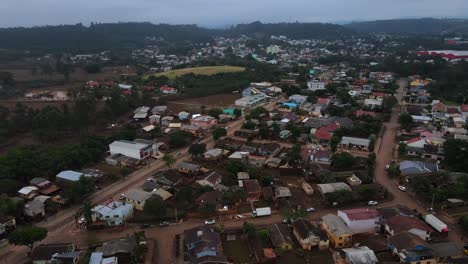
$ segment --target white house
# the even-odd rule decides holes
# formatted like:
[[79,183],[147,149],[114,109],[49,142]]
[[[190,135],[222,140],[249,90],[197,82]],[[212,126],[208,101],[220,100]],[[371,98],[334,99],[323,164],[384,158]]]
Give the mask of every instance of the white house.
[[98,205],[92,208],[92,218],[93,222],[100,221],[105,221],[107,226],[117,226],[122,225],[129,219],[133,217],[133,208],[134,208],[133,204],[128,203],[124,203],[117,201],[113,201],[108,204],[104,205]]
[[312,80],[312,81],[307,82],[308,90],[314,91],[321,90],[325,90],[325,83],[321,81],[316,80]]
[[152,141],[142,140],[128,141],[122,140],[112,142],[109,146],[110,152],[111,155],[120,154],[132,158],[139,160],[145,159],[152,156],[155,145]]
[[353,234],[373,233],[377,232],[380,226],[379,223],[379,214],[377,210],[365,208],[357,208],[359,209],[342,210],[338,210],[338,215],[346,224],[351,230]]
[[381,107],[383,103],[383,99],[379,98],[375,99],[365,99],[364,101],[364,105],[372,109],[379,108]]

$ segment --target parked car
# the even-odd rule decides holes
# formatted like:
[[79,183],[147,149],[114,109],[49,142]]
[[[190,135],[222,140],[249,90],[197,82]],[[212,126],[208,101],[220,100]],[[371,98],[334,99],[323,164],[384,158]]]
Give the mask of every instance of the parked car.
[[316,211],[316,209],[312,207],[311,208],[307,208],[306,211],[308,212],[312,212]]
[[206,220],[205,221],[206,226],[207,225],[211,225],[215,224],[215,219],[208,219]]
[[405,192],[407,191],[407,188],[405,186],[399,185],[398,188],[400,191]]
[[170,223],[166,221],[162,221],[164,222],[160,222],[159,226],[161,227],[165,227],[170,225]]
[[376,201],[368,201],[368,205],[371,206],[373,206],[378,205],[378,202]]

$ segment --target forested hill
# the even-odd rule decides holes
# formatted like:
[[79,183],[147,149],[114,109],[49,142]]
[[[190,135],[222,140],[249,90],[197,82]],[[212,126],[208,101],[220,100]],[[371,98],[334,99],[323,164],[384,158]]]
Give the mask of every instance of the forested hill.
[[93,24],[89,26],[84,26],[80,24],[74,25],[47,26],[43,27],[21,28],[12,28],[0,29],[0,48],[9,49],[30,50],[39,51],[43,50],[53,51],[62,50],[74,52],[83,52],[98,51],[104,49],[141,47],[148,37],[162,38],[167,41],[174,42],[179,42],[187,40],[191,40],[195,42],[205,42],[211,40],[212,30],[201,28],[194,25],[175,25],[143,23],[109,23],[105,24]]
[[242,34],[250,36],[263,37],[263,36],[268,37],[272,35],[282,35],[293,39],[310,38],[337,38],[354,34],[354,32],[348,28],[339,25],[326,23],[284,23],[264,24],[260,22],[254,22],[249,24],[240,24],[227,30],[227,34],[237,35]]
[[405,19],[383,20],[360,22],[355,22],[344,26],[357,32],[370,33],[374,32],[389,33],[418,34],[446,34],[444,33],[468,34],[468,20],[464,19],[445,19],[424,18],[420,19]]
[[246,35],[258,37],[268,37],[272,35],[283,35],[295,38],[311,38],[338,37],[344,34],[351,34],[351,30],[338,25],[314,23],[292,23],[264,24],[258,22],[240,25],[223,30],[218,30],[202,28],[195,25],[176,25],[141,23],[116,23],[94,24],[85,27],[81,24],[24,28],[12,28],[0,29],[0,49],[28,50],[37,52],[52,51],[87,52],[91,52],[106,49],[120,49],[140,47],[147,41],[147,37],[161,38],[171,44],[188,41],[193,42],[210,42],[214,36],[237,36]]

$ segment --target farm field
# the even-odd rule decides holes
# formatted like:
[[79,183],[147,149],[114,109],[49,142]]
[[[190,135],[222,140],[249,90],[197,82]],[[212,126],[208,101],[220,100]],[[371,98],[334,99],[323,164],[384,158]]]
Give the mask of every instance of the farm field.
[[[231,66],[209,66],[205,67],[199,67],[180,69],[164,72],[153,74],[158,77],[161,76],[165,76],[169,78],[170,79],[174,79],[177,77],[187,74],[192,73],[198,75],[212,75],[220,73],[236,72],[240,72],[245,70],[245,68],[243,67]],[[149,75],[145,77],[147,79]]]
[[201,112],[203,106],[208,110],[212,108],[223,108],[228,107],[234,104],[235,100],[240,98],[240,94],[216,94],[218,95],[213,95],[202,97],[198,97],[181,99],[167,102],[168,108],[172,111],[176,113],[183,111],[188,111],[194,113]]

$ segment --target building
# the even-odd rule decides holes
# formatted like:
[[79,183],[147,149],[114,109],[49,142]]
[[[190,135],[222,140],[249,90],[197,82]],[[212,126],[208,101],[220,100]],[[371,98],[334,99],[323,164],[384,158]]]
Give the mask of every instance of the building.
[[92,208],[92,219],[93,223],[98,222],[104,222],[106,226],[117,226],[125,224],[127,220],[133,217],[133,211],[134,207],[133,204],[127,203],[122,203],[118,201],[113,201],[105,205],[98,205]]
[[143,107],[138,107],[135,111],[134,109],[134,114],[133,119],[138,120],[146,119],[148,115],[150,108],[145,106],[141,106]]
[[181,173],[188,174],[194,174],[198,173],[201,168],[201,166],[200,165],[186,162],[182,162],[177,166],[177,170]]
[[177,93],[177,89],[172,87],[166,86],[162,86],[158,89],[164,94],[175,94]]
[[203,115],[205,116],[199,116],[195,117],[190,120],[190,124],[197,127],[204,129],[208,129],[216,125],[217,123],[217,119],[211,116]]
[[322,195],[324,198],[325,196],[325,194],[329,193],[333,193],[333,192],[345,190],[347,191],[351,191],[351,190],[350,186],[345,183],[341,182],[337,182],[335,183],[317,184],[319,191]]
[[321,90],[325,90],[325,83],[321,81],[315,80],[314,80],[307,82],[308,91],[309,90],[314,91]]
[[264,103],[267,99],[267,96],[263,93],[259,93],[255,95],[246,96],[239,99],[235,101],[235,105],[241,107],[254,107]]
[[247,194],[247,201],[259,201],[262,196],[262,189],[261,189],[257,179],[248,179],[250,180],[245,180],[243,181],[243,185]]
[[36,199],[33,200],[25,204],[23,211],[25,215],[26,216],[32,218],[37,218],[44,217],[45,215],[45,205],[43,199],[37,199],[37,196]]
[[401,175],[408,176],[414,175],[429,174],[436,173],[440,170],[437,163],[433,163],[420,161],[413,161],[405,160],[400,162],[399,168],[401,173]]
[[289,138],[292,134],[293,133],[289,130],[281,130],[279,134],[279,135],[281,139],[285,139]]
[[143,211],[146,200],[150,198],[152,195],[152,193],[137,189],[130,189],[125,195],[125,199],[126,203],[132,204],[134,207],[134,209],[138,210]]
[[287,225],[283,224],[273,224],[275,225],[271,225],[267,228],[269,232],[270,238],[272,245],[276,248],[280,248],[283,250],[291,250],[293,247],[293,242]]
[[468,58],[468,51],[456,50],[430,50],[428,51],[421,51],[417,54],[422,55],[426,55],[439,56],[447,60],[467,60]]
[[79,181],[82,176],[84,176],[84,174],[83,173],[70,170],[65,170],[67,171],[63,171],[56,175],[56,180],[59,182],[67,183],[71,183]]
[[217,148],[213,148],[208,150],[204,153],[203,154],[205,160],[218,160],[222,158],[224,153],[223,149]]
[[262,167],[264,166],[266,161],[266,157],[254,155],[249,155],[248,158],[248,164],[255,167]]
[[292,196],[292,194],[289,188],[284,186],[277,186],[279,187],[275,187],[274,191],[275,197],[276,199],[283,198],[288,198]]
[[345,255],[345,259],[346,263],[353,264],[376,264],[379,262],[373,250],[370,249],[366,246],[362,246],[360,247],[348,248],[342,249]]
[[109,146],[110,152],[111,155],[120,154],[134,159],[141,160],[151,157],[153,153],[155,147],[153,141],[141,140],[130,141],[122,140],[112,142]]
[[293,234],[301,246],[302,249],[306,250],[310,250],[314,247],[316,247],[320,250],[328,249],[329,245],[329,240],[327,235],[325,231],[317,227],[314,227],[307,219],[299,218],[292,223],[293,229]]
[[388,246],[392,253],[398,257],[402,263],[421,264],[426,264],[437,263],[434,252],[429,244],[418,236],[409,232],[403,232],[393,236],[388,239]]
[[352,237],[352,232],[343,220],[339,216],[328,214],[322,217],[322,227],[326,232],[329,238],[331,243],[337,248],[342,248],[351,245]]
[[90,259],[89,264],[118,264],[118,259],[117,257],[113,257],[105,258],[104,257],[102,252],[93,252],[90,257]]
[[30,200],[34,198],[34,197],[38,195],[38,187],[34,186],[28,186],[21,188],[18,192],[18,196],[25,199]]
[[219,233],[215,232],[209,226],[205,225],[189,229],[184,231],[184,239],[183,243],[184,245],[184,249],[188,258],[188,263],[229,263],[223,253],[223,250],[221,240]]
[[429,240],[432,230],[426,223],[416,218],[400,215],[391,217],[384,222],[385,227],[385,231],[389,234],[393,236],[400,233],[405,232],[409,232],[419,237],[424,240]]
[[110,240],[103,242],[101,249],[104,258],[108,258],[115,257],[117,258],[119,263],[131,263],[131,257],[134,253],[135,248],[137,244],[137,242],[134,236],[130,237],[126,237],[118,238]]
[[217,185],[221,183],[222,179],[222,175],[214,171],[211,171],[202,179],[196,182],[202,186],[208,186],[213,188]]
[[16,218],[11,216],[2,216],[4,217],[0,217],[0,237],[4,237],[3,236],[8,234],[13,231],[16,227]]
[[288,101],[293,102],[300,105],[304,104],[306,102],[308,97],[303,95],[295,94],[293,95],[291,95],[288,99]]
[[370,139],[351,137],[342,137],[342,139],[339,145],[340,148],[349,149],[354,149],[362,151],[370,151],[371,140]]
[[379,221],[380,215],[377,210],[365,208],[357,208],[359,209],[342,210],[338,210],[337,214],[345,223],[349,227],[353,234],[375,233],[375,232],[379,231],[380,227]]
[[185,111],[182,111],[178,113],[178,119],[181,120],[185,120],[189,119],[191,114],[190,113]]
[[32,264],[74,264],[78,263],[79,259],[80,253],[76,248],[75,244],[71,243],[66,243],[62,244],[41,244],[34,247],[31,253]]
[[279,46],[277,45],[271,45],[266,48],[266,52],[269,54],[276,54],[280,52],[281,51]]
[[365,99],[364,102],[364,106],[368,108],[373,109],[381,108],[383,104],[383,99],[379,98],[375,98],[377,99]]

